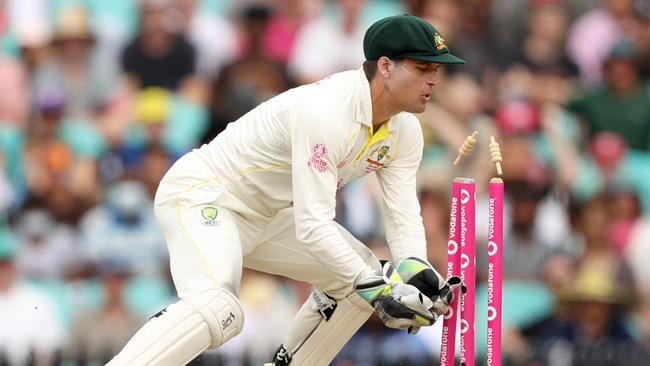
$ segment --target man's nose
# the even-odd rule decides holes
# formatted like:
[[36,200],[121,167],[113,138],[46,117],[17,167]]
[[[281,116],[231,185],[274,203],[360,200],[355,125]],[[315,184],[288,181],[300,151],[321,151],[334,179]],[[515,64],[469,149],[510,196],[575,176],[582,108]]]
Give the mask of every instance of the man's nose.
[[426,81],[426,83],[432,86],[433,86],[437,83],[437,79],[438,77],[436,72],[432,72],[428,74]]

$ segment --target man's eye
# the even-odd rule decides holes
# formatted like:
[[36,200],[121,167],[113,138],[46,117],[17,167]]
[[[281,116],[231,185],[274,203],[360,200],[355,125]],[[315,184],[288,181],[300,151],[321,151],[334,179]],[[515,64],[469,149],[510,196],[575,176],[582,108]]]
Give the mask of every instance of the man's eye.
[[418,70],[422,72],[425,72],[427,70],[426,67],[417,67]]

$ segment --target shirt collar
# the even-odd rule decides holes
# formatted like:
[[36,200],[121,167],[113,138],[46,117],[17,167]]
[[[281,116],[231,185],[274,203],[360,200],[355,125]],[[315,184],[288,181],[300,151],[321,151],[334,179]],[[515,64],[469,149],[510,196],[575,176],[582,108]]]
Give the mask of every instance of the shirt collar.
[[[364,125],[369,128],[372,128],[372,102],[369,82],[362,67],[357,70],[357,97],[358,103],[356,113],[356,121]],[[397,126],[393,120],[401,114],[397,114],[389,119],[386,123],[388,124],[388,131],[393,132]]]
[[356,121],[365,125],[368,127],[372,127],[372,104],[369,81],[367,79],[363,68],[359,68],[357,71],[357,78],[358,82],[357,93],[357,97],[358,103],[356,113]]

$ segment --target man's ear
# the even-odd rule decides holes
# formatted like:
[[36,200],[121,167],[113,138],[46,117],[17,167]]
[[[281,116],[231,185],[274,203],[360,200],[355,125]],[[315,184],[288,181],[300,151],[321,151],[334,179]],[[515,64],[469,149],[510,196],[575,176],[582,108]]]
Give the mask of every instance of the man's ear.
[[387,57],[383,56],[382,55],[377,62],[377,70],[379,74],[385,78],[389,77],[390,73],[391,73],[394,66],[394,63]]

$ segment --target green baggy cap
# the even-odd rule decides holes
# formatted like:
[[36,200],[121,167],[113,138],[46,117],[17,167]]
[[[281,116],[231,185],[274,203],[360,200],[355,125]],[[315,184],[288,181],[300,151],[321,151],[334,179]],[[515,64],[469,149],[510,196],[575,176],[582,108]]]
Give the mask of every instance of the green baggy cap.
[[383,56],[393,59],[411,59],[440,64],[466,64],[464,60],[450,53],[444,39],[436,29],[427,21],[418,17],[410,15],[398,15],[381,19],[369,27],[364,36],[364,54],[367,60],[376,60]]

